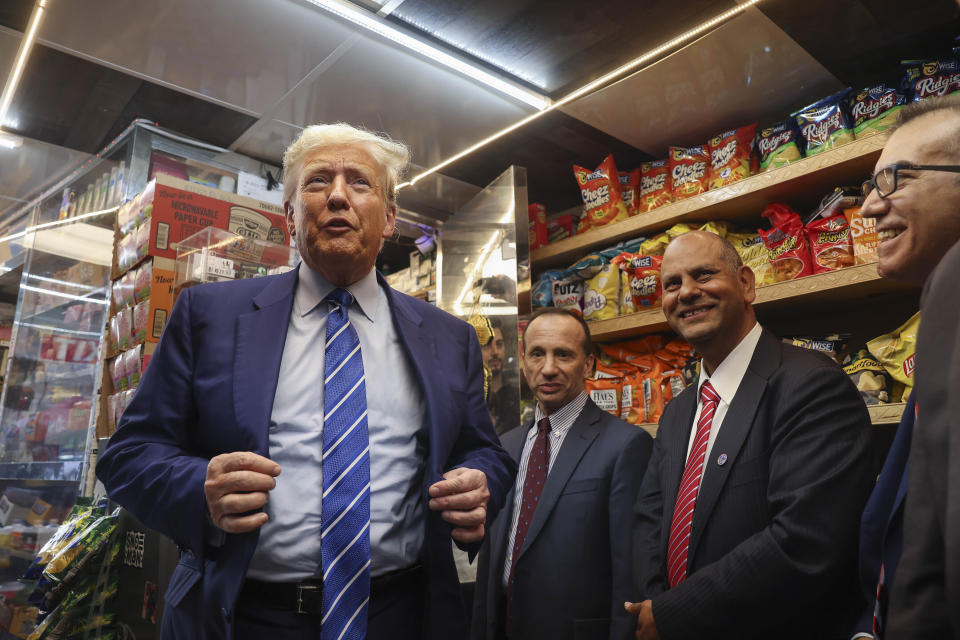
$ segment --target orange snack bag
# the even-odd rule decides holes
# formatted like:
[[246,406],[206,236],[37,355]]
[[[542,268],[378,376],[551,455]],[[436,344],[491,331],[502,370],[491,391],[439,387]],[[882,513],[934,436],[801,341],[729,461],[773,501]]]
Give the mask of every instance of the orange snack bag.
[[850,226],[842,213],[826,218],[819,218],[806,225],[805,230],[810,248],[814,273],[821,273],[854,266],[855,262],[854,248],[852,243]]
[[642,424],[645,420],[645,411],[642,374],[639,369],[634,368],[632,372],[622,378],[621,401],[621,411],[620,418],[632,424]]
[[669,161],[673,199],[677,201],[708,191],[708,180],[707,173],[710,162],[710,154],[706,147],[702,146],[688,148],[670,147],[670,156]]
[[586,211],[586,217],[589,221],[589,227],[597,227],[627,219],[629,216],[621,195],[620,182],[612,154],[605,158],[599,167],[592,172],[580,166],[574,166],[574,173],[580,188]]
[[622,383],[620,378],[595,378],[597,379],[586,379],[586,389],[591,399],[603,410],[615,416],[619,417],[620,413],[620,398],[622,387]]
[[662,291],[660,279],[660,268],[662,261],[662,256],[648,256],[626,253],[622,253],[611,261],[631,276],[629,282],[634,308],[639,311],[643,308],[651,308],[660,306],[662,297]]
[[625,205],[630,216],[636,215],[639,211],[639,193],[641,178],[641,169],[637,168],[629,172],[618,172],[622,197]]
[[672,188],[672,183],[670,179],[671,170],[668,159],[641,163],[641,172],[638,207],[638,212],[644,212],[652,210],[673,201]]
[[847,219],[850,227],[855,263],[859,265],[877,261],[877,250],[879,239],[876,230],[876,219],[861,216],[861,207],[855,207],[842,211]]
[[528,207],[529,229],[529,237],[530,249],[536,249],[545,246],[548,242],[548,237],[546,219],[546,209],[544,205],[537,203],[531,203]]
[[755,123],[741,128],[725,132],[710,140],[709,147],[711,161],[710,165],[708,183],[709,189],[720,188],[743,179],[751,175],[751,156],[755,132],[757,125]]

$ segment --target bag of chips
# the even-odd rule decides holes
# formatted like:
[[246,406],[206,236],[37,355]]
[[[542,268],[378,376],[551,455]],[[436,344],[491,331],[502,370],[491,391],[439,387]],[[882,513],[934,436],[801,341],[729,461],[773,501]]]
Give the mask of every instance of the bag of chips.
[[575,228],[572,214],[566,214],[547,222],[547,244],[572,237],[575,233]]
[[670,241],[671,241],[682,235],[691,231],[696,230],[696,226],[686,223],[676,223],[664,232]]
[[803,227],[802,221],[798,215],[785,205],[775,203],[767,206],[761,215],[769,220],[772,226],[771,230],[758,230],[769,252],[771,265],[773,266],[775,282],[782,282],[813,274],[812,262]]
[[929,97],[944,96],[960,91],[960,65],[957,60],[928,60],[913,60],[900,62],[904,71],[902,86],[905,94],[909,97],[910,101],[918,101]]
[[820,273],[855,266],[855,258],[850,229],[847,219],[841,213],[825,218],[818,218],[804,226],[813,262],[813,273]]
[[546,219],[546,207],[538,203],[531,203],[528,207],[529,233],[529,242],[531,250],[545,246],[548,242]]
[[687,148],[669,147],[669,161],[673,200],[677,201],[691,197],[707,191],[708,187],[707,171],[710,164],[710,154],[705,146]]
[[751,175],[751,162],[754,137],[757,125],[754,124],[725,132],[709,141],[710,163],[708,179],[708,189],[720,188],[743,179]]
[[631,372],[621,379],[621,409],[620,418],[632,424],[641,424],[645,422],[646,414],[644,402],[643,379],[642,374],[639,369],[633,367]]
[[549,270],[542,273],[539,279],[534,284],[531,289],[532,303],[532,307],[548,307],[553,305],[553,298],[552,294],[553,288],[553,282],[563,277],[565,272],[560,270]]
[[784,166],[803,157],[801,148],[803,140],[795,119],[791,119],[761,130],[757,135],[756,146],[759,157],[759,171],[761,172]]
[[902,93],[883,84],[864,89],[849,98],[850,111],[855,138],[860,138],[886,130],[896,123],[899,113],[906,101]]
[[843,366],[844,371],[856,386],[867,406],[890,403],[890,391],[892,387],[888,374],[880,363],[870,355],[866,349],[861,349]]
[[586,211],[586,216],[589,221],[589,226],[593,228],[627,219],[629,216],[621,195],[620,184],[617,171],[612,154],[607,156],[598,168],[592,172],[582,167],[574,166],[574,173],[580,188]]
[[584,281],[574,276],[568,276],[552,282],[552,296],[553,306],[559,308],[567,309],[583,314]]
[[595,252],[585,256],[572,265],[567,270],[567,274],[575,276],[583,280],[587,280],[595,276],[602,268],[606,264],[608,264],[613,256],[605,256],[603,252]]
[[583,314],[585,319],[590,321],[597,320],[609,319],[617,316],[619,311],[621,274],[616,266],[608,263],[604,265],[596,275],[586,281],[585,286],[583,304]]
[[643,309],[661,306],[662,292],[660,278],[661,256],[648,256],[625,253],[615,259],[615,263],[628,274],[633,307],[638,311]]
[[839,364],[845,359],[845,351],[849,338],[849,334],[834,334],[829,336],[819,337],[804,337],[784,338],[782,342],[798,347],[821,352],[826,355]]
[[867,347],[869,351],[883,366],[893,379],[901,383],[906,387],[899,401],[906,401],[913,386],[914,381],[916,340],[920,324],[920,312],[918,312],[905,323],[895,331],[878,337],[868,342]]
[[82,531],[74,536],[67,545],[51,558],[43,572],[43,577],[54,583],[65,583],[78,573],[85,563],[99,551],[103,549],[116,530],[119,517],[119,509],[112,514],[99,517],[91,523]]
[[850,229],[856,265],[865,264],[878,261],[877,251],[879,240],[876,229],[876,219],[871,217],[862,217],[861,212],[861,207],[855,207],[842,210],[847,219]]
[[586,389],[591,399],[601,409],[615,416],[620,416],[620,397],[622,385],[620,378],[595,378],[597,379],[586,379]]
[[846,110],[847,97],[850,92],[849,88],[821,100],[793,114],[796,120],[806,144],[806,156],[812,156],[854,140],[854,134]]
[[671,170],[668,160],[660,160],[656,161],[641,163],[641,185],[639,193],[639,203],[638,212],[647,212],[673,201],[672,191]]
[[700,226],[698,230],[709,232],[719,236],[722,238],[726,238],[729,232],[729,228],[730,224],[726,221],[710,221]]
[[630,216],[636,215],[639,211],[639,197],[641,178],[641,169],[637,168],[629,172],[619,172],[619,179],[621,188],[622,198]]
[[761,235],[756,233],[746,233],[732,232],[727,234],[726,238],[735,248],[744,264],[751,268],[755,276],[756,286],[764,286],[776,282],[774,270],[770,258],[770,253]]
[[640,246],[637,252],[644,255],[657,255],[662,256],[670,241],[670,237],[665,233],[662,233],[645,240]]
[[620,302],[619,311],[620,315],[625,315],[635,313],[637,309],[634,303],[630,283],[630,277],[628,272],[619,268],[620,278]]

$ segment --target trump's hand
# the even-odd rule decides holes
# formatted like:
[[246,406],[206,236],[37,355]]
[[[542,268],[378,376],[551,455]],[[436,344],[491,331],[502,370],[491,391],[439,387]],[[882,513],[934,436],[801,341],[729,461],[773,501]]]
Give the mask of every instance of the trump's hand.
[[441,512],[442,519],[456,527],[451,534],[454,540],[464,543],[481,541],[484,537],[484,526],[489,495],[485,473],[476,469],[458,468],[445,473],[443,480],[432,485],[429,489],[429,509]]
[[269,493],[276,485],[275,477],[281,473],[280,466],[267,458],[250,452],[234,452],[215,456],[208,464],[204,489],[210,517],[215,526],[228,533],[243,533],[259,529],[268,519],[267,513],[248,513],[262,508],[267,502]]
[[638,615],[638,620],[637,629],[635,633],[636,640],[661,640],[654,621],[651,600],[646,600],[639,603],[624,602],[624,606],[625,610],[632,615]]

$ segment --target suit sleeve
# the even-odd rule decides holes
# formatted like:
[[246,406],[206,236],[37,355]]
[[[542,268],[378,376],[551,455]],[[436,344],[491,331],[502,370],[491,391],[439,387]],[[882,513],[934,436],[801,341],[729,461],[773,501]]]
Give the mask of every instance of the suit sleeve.
[[[731,629],[766,629],[773,633],[810,600],[822,596],[824,588],[837,592],[837,585],[849,584],[854,589],[859,517],[870,491],[869,418],[860,396],[838,366],[824,364],[801,372],[785,370],[777,384],[778,402],[762,409],[757,419],[767,420],[770,433],[766,506],[771,523],[742,541],[715,563],[699,568],[679,585],[652,598],[654,619],[663,639],[721,636]],[[856,605],[851,605],[850,625],[857,614]]]
[[191,382],[194,356],[190,322],[190,289],[180,295],[155,353],[129,406],[122,416],[118,428],[97,463],[96,475],[104,484],[110,497],[130,511],[141,522],[169,537],[178,545],[202,558],[206,507],[204,488],[208,459],[191,454],[189,445],[190,434],[196,427],[196,410]]
[[[447,469],[463,467],[484,471],[490,496],[487,509],[486,530],[492,525],[512,485],[516,472],[516,463],[502,447],[493,426],[483,393],[482,359],[478,340],[472,327],[464,325],[466,348],[466,406],[463,410],[459,434],[447,462]],[[479,549],[480,543],[463,545],[458,542],[459,547],[469,552],[472,560]]]
[[628,640],[633,637],[636,625],[635,619],[624,610],[623,603],[630,600],[633,591],[631,566],[632,546],[631,515],[651,453],[653,439],[644,431],[637,427],[638,433],[633,435],[616,460],[612,477],[609,501],[609,517],[610,553],[612,572],[610,640]]
[[[662,520],[664,511],[661,479],[664,444],[662,432],[658,432],[658,437],[654,439],[651,453],[633,509],[633,524],[632,528],[633,544],[633,592],[628,600],[632,602],[640,602],[666,590],[667,586],[662,568],[661,543]],[[660,419],[660,426],[666,423],[665,416]],[[669,404],[666,413],[670,413]]]

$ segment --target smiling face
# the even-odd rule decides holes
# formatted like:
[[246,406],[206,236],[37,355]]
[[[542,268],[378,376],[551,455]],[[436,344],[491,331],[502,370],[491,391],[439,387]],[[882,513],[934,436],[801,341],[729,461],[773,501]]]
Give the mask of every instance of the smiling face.
[[385,198],[383,169],[362,144],[313,149],[304,156],[297,185],[292,198],[285,203],[287,221],[304,263],[336,286],[347,286],[363,278],[374,266],[383,240],[390,237],[394,229],[395,209]]
[[581,324],[571,317],[559,314],[546,314],[533,319],[528,326],[524,338],[524,352],[522,362],[523,373],[528,385],[533,391],[543,411],[549,415],[558,410],[578,396],[585,388],[585,380],[594,363],[594,356],[583,351],[584,336]]
[[705,232],[692,232],[681,235],[669,244],[664,254],[661,271],[663,290],[662,306],[669,326],[703,355],[710,373],[756,324],[752,305],[755,298],[754,276],[749,267],[741,266],[735,269],[724,259],[722,241],[713,234]]
[[[922,284],[949,248],[960,239],[960,175],[947,172],[902,170],[898,174],[897,191],[881,199],[874,190],[866,199],[861,211],[864,217],[875,218],[880,242],[878,249],[878,272],[882,277]],[[875,170],[900,162],[931,165],[960,164],[960,159],[948,152],[950,139],[960,135],[960,115],[949,111],[938,111],[922,116],[905,124],[891,136],[876,165]]]

